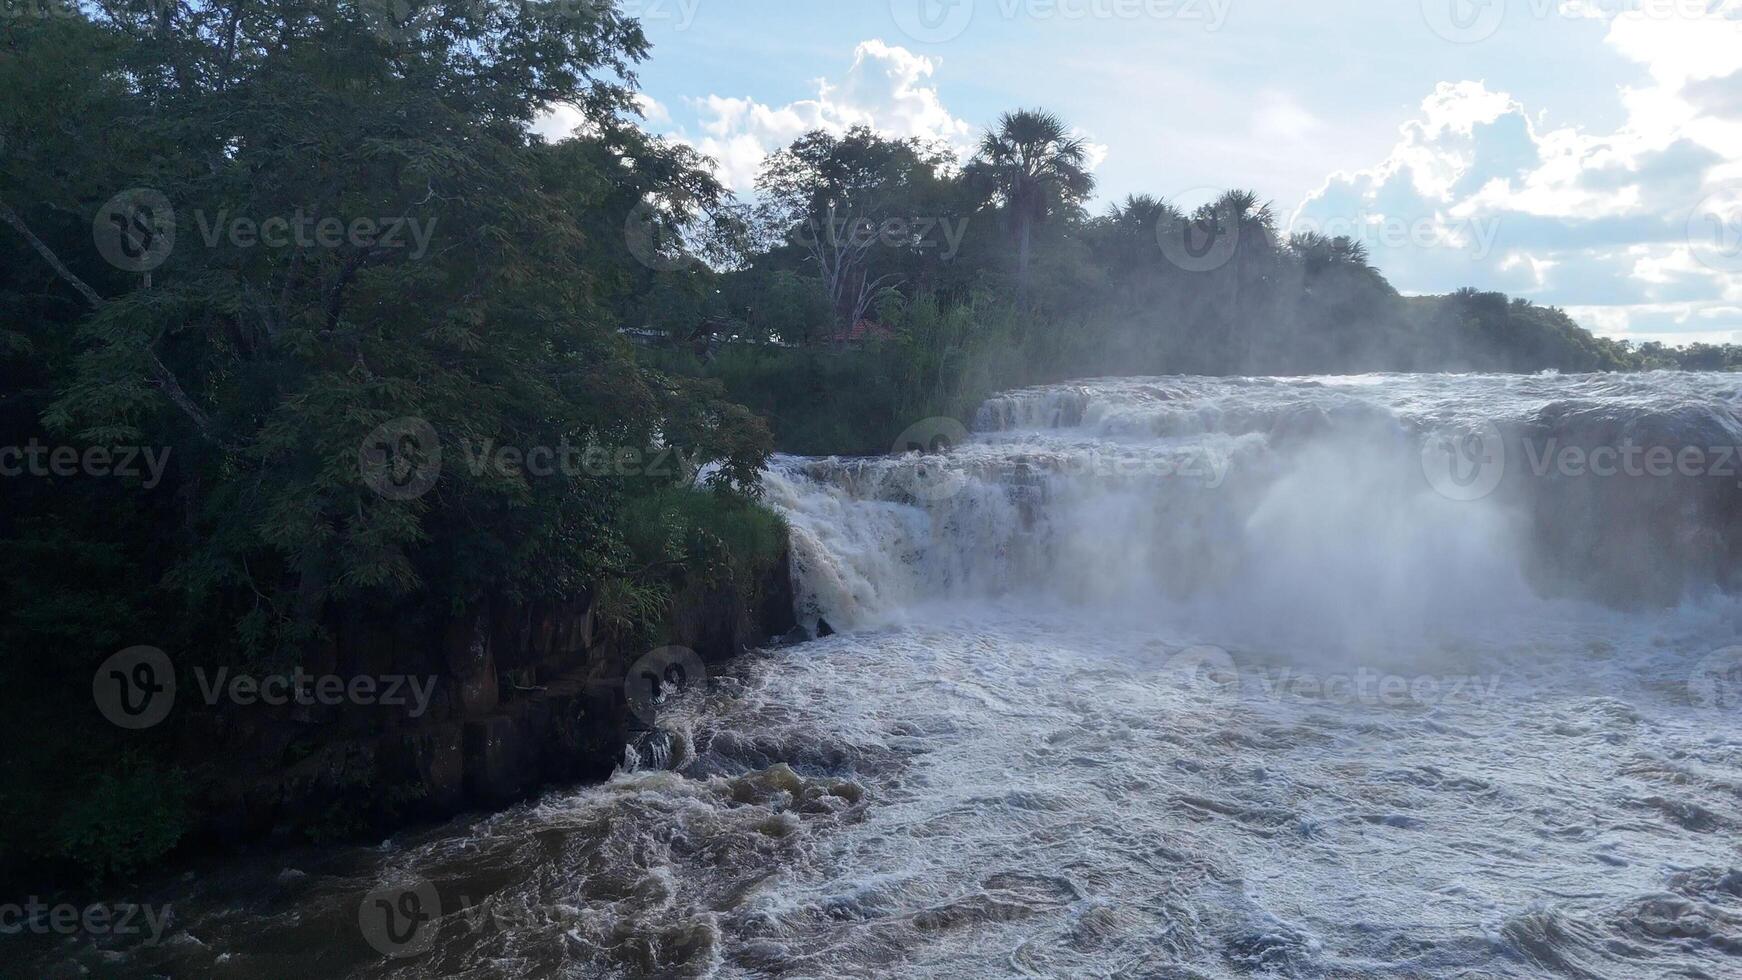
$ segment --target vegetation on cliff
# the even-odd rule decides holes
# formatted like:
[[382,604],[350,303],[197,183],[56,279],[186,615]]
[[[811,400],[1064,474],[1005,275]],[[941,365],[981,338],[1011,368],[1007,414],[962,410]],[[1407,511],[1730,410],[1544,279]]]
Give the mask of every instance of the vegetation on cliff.
[[[335,620],[380,619],[410,633],[477,602],[609,595],[608,623],[633,632],[661,619],[669,561],[704,572],[767,560],[772,517],[745,517],[771,440],[766,426],[712,383],[642,367],[619,331],[622,309],[655,292],[655,271],[631,253],[622,230],[637,206],[657,201],[661,220],[680,221],[723,196],[701,159],[636,127],[633,68],[648,48],[639,26],[606,4],[447,4],[398,23],[387,6],[273,1],[115,4],[0,19],[0,445],[11,447],[0,517],[0,669],[9,748],[0,865],[53,857],[108,872],[150,861],[176,842],[182,812],[167,771],[183,716],[141,733],[108,725],[91,705],[93,671],[117,649],[144,644],[166,651],[176,667],[290,669],[328,641]],[[552,102],[579,108],[586,132],[553,146],[530,132],[534,116]],[[114,806],[116,795],[141,803],[140,787],[164,788],[162,805]],[[705,466],[709,493],[686,489]]]

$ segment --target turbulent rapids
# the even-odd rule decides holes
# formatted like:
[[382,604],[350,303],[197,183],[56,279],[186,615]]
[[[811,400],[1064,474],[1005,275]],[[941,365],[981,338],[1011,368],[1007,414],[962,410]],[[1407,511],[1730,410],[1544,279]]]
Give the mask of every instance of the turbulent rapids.
[[[792,527],[800,618],[836,635],[754,654],[672,701],[611,782],[352,852],[242,866],[164,888],[177,916],[161,945],[69,950],[94,975],[427,977],[607,976],[1608,977],[1742,975],[1742,651],[1742,580],[1742,393],[1731,375],[1104,380],[1013,392],[987,401],[968,428],[943,420],[916,424],[888,458],[776,460],[765,484]],[[443,910],[427,944],[386,959],[358,919],[365,894],[427,886]]]

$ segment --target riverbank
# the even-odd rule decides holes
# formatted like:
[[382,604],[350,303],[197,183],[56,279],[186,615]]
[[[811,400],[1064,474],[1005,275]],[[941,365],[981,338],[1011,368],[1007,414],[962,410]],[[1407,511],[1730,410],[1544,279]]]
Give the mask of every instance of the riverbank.
[[[204,784],[187,847],[362,840],[469,811],[501,809],[552,785],[603,780],[622,762],[625,744],[645,725],[640,704],[655,696],[635,669],[650,651],[602,628],[598,596],[588,595],[569,603],[530,606],[502,603],[453,619],[444,631],[435,671],[424,678],[431,693],[425,710],[392,713],[372,732],[358,735],[346,718],[313,725],[292,706],[270,713],[230,711],[208,718],[188,733],[194,771]],[[758,572],[748,595],[731,582],[715,583],[679,574],[657,647],[691,650],[702,665],[721,664],[793,628],[789,557],[784,553]],[[374,646],[360,634],[333,644],[334,661],[310,667],[319,676],[363,676]],[[216,765],[197,758],[201,745],[226,745],[238,750]]]
[[[178,645],[127,648],[110,658],[116,668],[53,687],[71,693],[9,718],[19,750],[8,759],[9,798],[0,894],[57,893],[78,882],[106,889],[194,861],[298,845],[373,842],[400,829],[510,805],[550,787],[604,780],[624,759],[625,746],[646,726],[647,705],[719,664],[788,633],[794,624],[786,527],[775,515],[750,503],[713,500],[708,494],[676,494],[635,517],[658,542],[630,541],[642,572],[585,589],[564,601],[517,601],[505,590],[456,609],[429,602],[335,614],[299,659],[290,664],[224,658]],[[135,715],[114,697],[123,678]]]

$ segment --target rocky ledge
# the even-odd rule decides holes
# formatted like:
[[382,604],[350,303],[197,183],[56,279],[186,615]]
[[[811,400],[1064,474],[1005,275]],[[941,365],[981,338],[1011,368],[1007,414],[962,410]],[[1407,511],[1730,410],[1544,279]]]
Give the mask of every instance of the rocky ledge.
[[[428,699],[416,714],[380,705],[306,706],[212,712],[183,731],[179,753],[196,779],[194,831],[183,844],[284,843],[366,838],[398,827],[511,804],[551,785],[604,779],[621,761],[634,723],[624,679],[643,651],[603,636],[592,596],[566,604],[528,607],[501,602],[447,621],[433,641],[415,642],[378,623],[339,627],[308,673],[346,677],[384,676],[388,670],[420,676]],[[794,629],[788,559],[784,556],[760,576],[749,596],[735,586],[676,582],[661,646],[686,646],[708,664],[722,662]]]

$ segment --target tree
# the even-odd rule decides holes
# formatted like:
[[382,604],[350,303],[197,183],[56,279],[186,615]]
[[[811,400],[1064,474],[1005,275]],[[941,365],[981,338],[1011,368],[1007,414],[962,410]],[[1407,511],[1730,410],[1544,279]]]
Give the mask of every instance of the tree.
[[[119,480],[0,481],[0,601],[18,613],[0,624],[0,677],[12,694],[0,713],[27,727],[59,713],[86,719],[94,666],[118,647],[143,641],[175,651],[178,666],[306,662],[345,620],[390,622],[403,636],[497,601],[575,600],[647,567],[627,538],[632,503],[690,489],[687,472],[539,472],[474,456],[479,447],[682,451],[724,494],[753,495],[771,444],[766,426],[708,382],[644,368],[616,328],[660,272],[629,251],[625,221],[649,198],[680,217],[720,201],[721,191],[695,155],[641,135],[632,125],[635,65],[647,51],[640,27],[609,4],[523,4],[500,0],[443,0],[409,7],[410,20],[382,24],[377,7],[333,0],[123,0],[57,16],[0,20],[0,310],[0,443],[168,449],[162,481],[148,489]],[[155,194],[149,242],[173,242],[148,270],[104,254],[100,231],[129,187]],[[405,445],[405,423],[443,449],[442,466],[420,496],[385,493],[359,458]],[[87,740],[71,732],[29,764],[52,777],[114,764],[103,729]],[[551,146],[530,131],[537,112],[555,102],[577,107],[585,123],[578,136]],[[40,819],[0,822],[8,846],[30,848],[57,834],[52,810]],[[69,587],[44,589],[43,554],[62,555]],[[421,472],[436,447],[420,438],[408,463]],[[61,780],[76,795],[94,780]],[[73,765],[54,753],[88,753]]]
[[864,127],[855,127],[839,137],[821,130],[809,132],[765,162],[758,178],[768,245],[776,248],[780,242],[798,250],[820,279],[840,327],[850,327],[866,316],[884,289],[906,279],[912,259],[935,245],[915,234],[915,218],[926,214],[949,165],[945,153],[916,139],[892,141]]
[[1060,117],[1040,110],[1021,110],[1001,116],[997,126],[983,135],[977,155],[967,168],[970,178],[985,187],[1005,206],[1017,243],[1018,294],[1026,295],[1035,227],[1053,217],[1076,214],[1096,184],[1088,169],[1087,141],[1072,135]]

